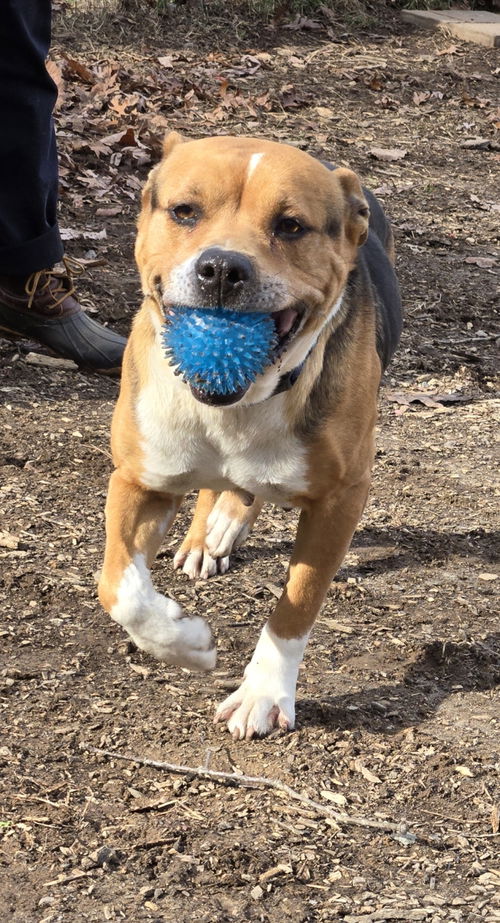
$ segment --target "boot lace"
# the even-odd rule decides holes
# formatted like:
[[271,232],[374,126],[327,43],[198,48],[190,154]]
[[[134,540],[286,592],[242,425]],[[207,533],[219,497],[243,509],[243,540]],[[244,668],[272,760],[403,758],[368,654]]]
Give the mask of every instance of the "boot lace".
[[81,262],[71,257],[65,256],[61,259],[65,269],[45,269],[34,272],[28,277],[25,287],[25,291],[28,296],[28,308],[32,308],[36,294],[49,290],[53,301],[53,308],[58,307],[64,300],[75,292],[75,286],[73,282],[73,277],[82,274],[85,270]]

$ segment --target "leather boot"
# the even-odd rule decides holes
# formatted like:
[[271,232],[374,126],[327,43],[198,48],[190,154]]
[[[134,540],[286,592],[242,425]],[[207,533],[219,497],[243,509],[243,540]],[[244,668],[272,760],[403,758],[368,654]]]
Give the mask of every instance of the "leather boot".
[[64,270],[50,269],[37,271],[26,278],[0,275],[0,333],[13,336],[34,339],[48,347],[59,356],[71,359],[82,368],[110,374],[119,374],[126,339],[93,320],[85,312],[74,296],[73,274],[81,272],[83,268],[75,261],[64,258]]

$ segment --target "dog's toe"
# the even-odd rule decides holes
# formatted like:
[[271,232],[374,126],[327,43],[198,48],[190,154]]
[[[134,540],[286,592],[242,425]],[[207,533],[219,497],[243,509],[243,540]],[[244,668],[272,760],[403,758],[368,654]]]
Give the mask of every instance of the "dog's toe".
[[208,579],[213,576],[226,573],[229,569],[229,557],[215,558],[205,549],[199,548],[188,551],[183,551],[181,547],[174,557],[174,569],[182,568],[182,572],[186,574],[190,579]]

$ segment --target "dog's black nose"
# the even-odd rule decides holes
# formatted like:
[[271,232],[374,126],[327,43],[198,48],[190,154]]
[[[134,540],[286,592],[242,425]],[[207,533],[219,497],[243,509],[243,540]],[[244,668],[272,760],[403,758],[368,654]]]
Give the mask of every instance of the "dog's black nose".
[[249,258],[241,253],[214,247],[206,250],[199,257],[196,264],[196,272],[200,288],[204,296],[210,299],[210,303],[222,303],[227,300],[234,300],[237,295],[252,284],[255,280],[255,270]]

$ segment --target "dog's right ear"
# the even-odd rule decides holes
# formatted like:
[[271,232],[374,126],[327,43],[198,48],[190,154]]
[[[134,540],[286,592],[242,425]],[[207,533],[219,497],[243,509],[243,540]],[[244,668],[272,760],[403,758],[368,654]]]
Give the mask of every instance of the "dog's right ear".
[[184,143],[184,139],[179,133],[175,131],[171,131],[164,138],[162,147],[163,159],[166,159],[174,148],[178,145]]
[[[156,183],[156,176],[158,172],[159,165],[157,164],[151,171],[149,175],[145,186],[142,192],[142,209],[150,209],[152,212],[158,208],[158,199]],[[172,131],[165,136],[162,146],[162,163],[170,154],[177,145],[184,143],[184,139],[178,132]]]

